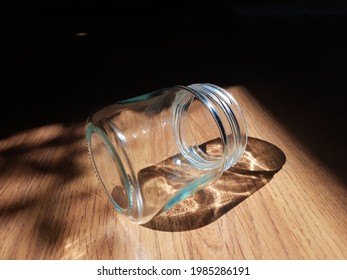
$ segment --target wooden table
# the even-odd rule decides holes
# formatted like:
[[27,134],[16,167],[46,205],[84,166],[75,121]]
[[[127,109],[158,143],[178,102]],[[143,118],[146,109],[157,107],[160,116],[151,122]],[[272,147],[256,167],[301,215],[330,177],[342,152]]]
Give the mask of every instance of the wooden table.
[[55,123],[16,133],[0,141],[0,259],[347,259],[347,190],[345,184],[325,165],[305,148],[302,143],[243,87],[231,87],[232,91],[244,109],[250,137],[246,153],[238,165],[227,171],[217,183],[192,196],[156,218],[150,223],[142,226],[131,223],[114,210],[106,197],[93,172],[87,153],[84,135],[84,123],[69,125]]

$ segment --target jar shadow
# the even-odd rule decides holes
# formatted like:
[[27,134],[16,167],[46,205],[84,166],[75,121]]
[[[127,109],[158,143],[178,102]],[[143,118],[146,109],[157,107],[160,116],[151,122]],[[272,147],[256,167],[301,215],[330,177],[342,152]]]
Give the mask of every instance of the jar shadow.
[[[285,164],[286,158],[285,154],[276,146],[266,141],[257,138],[249,137],[246,150],[238,162],[231,168],[225,171],[219,180],[200,191],[188,197],[168,210],[161,213],[143,226],[154,230],[172,232],[187,231],[197,229],[205,226],[213,222],[221,217],[251,195],[267,184],[282,167]],[[213,145],[212,141],[209,145]]]

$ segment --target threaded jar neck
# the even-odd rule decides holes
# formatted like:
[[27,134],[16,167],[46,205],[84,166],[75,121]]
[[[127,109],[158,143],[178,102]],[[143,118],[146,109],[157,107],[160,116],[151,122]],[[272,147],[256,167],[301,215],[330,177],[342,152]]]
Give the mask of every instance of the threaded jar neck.
[[[191,93],[189,96],[184,94],[180,96],[173,116],[175,129],[174,133],[176,142],[184,156],[194,165],[200,169],[220,169],[221,173],[236,163],[244,152],[247,144],[247,129],[245,119],[241,108],[237,102],[231,94],[225,90],[215,85],[203,83],[189,85],[183,88]],[[203,152],[199,149],[193,148],[186,144],[185,137],[182,128],[186,121],[183,112],[188,109],[193,99],[196,99],[201,102],[214,119],[219,131],[219,135],[222,147],[222,155],[218,157],[212,157]]]

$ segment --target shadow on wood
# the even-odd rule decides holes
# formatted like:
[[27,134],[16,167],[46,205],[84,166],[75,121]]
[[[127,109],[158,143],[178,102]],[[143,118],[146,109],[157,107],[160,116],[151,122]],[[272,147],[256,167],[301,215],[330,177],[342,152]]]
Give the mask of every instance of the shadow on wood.
[[[52,124],[30,130],[19,132],[4,140],[0,141],[0,173],[2,177],[0,188],[0,222],[6,226],[17,220],[21,221],[21,231],[24,235],[31,234],[30,244],[35,244],[38,248],[55,249],[59,248],[65,239],[64,230],[68,225],[68,221],[64,206],[62,202],[71,199],[83,198],[92,195],[78,188],[74,191],[70,191],[69,183],[86,173],[79,165],[78,161],[87,151],[81,144],[84,139],[80,124],[65,125],[61,124]],[[8,257],[9,259],[16,258],[16,249]],[[4,246],[8,245],[4,241]]]
[[260,139],[249,137],[247,147],[244,154],[236,165],[226,171],[218,181],[182,201],[167,211],[162,213],[143,226],[156,230],[174,232],[191,230],[200,228],[209,224],[221,217],[236,206],[245,199],[267,184],[282,167],[286,160],[285,154],[276,146],[270,143]]

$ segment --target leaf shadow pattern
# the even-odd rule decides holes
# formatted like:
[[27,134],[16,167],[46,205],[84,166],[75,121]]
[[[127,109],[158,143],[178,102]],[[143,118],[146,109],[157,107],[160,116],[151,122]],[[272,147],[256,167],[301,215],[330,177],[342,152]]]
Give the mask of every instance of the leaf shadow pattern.
[[282,150],[276,146],[266,141],[257,138],[249,137],[247,147],[245,152],[238,162],[231,168],[225,171],[219,180],[187,198],[166,211],[157,216],[143,226],[154,230],[172,232],[187,231],[197,229],[205,226],[213,222],[218,219],[261,188],[267,184],[286,162],[286,157]]
[[[81,124],[53,124],[31,130],[20,132],[0,141],[0,183],[0,219],[0,223],[9,224],[16,220],[21,219],[23,233],[32,235],[30,240],[37,252],[32,252],[40,258],[44,250],[51,250],[59,248],[64,239],[64,229],[68,226],[68,222],[62,199],[75,199],[86,195],[82,190],[71,191],[71,182],[82,176],[85,172],[79,164],[79,159],[86,153],[85,148],[80,144],[85,142]],[[6,258],[17,258],[15,251]],[[0,253],[2,246],[0,243]]]

